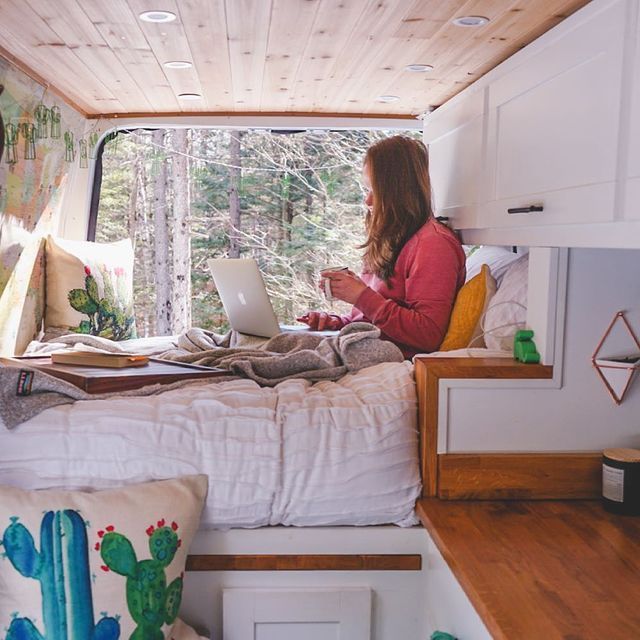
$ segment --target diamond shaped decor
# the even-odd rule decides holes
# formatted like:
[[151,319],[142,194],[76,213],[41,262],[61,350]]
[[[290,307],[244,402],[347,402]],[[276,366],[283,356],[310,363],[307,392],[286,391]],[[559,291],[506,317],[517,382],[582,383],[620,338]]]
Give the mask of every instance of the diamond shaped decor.
[[[624,311],[618,311],[607,328],[592,357],[592,363],[614,401],[619,405],[624,398],[636,374],[640,368],[640,342],[634,333],[628,321],[624,316]],[[632,340],[631,348],[627,353],[631,355],[615,355],[609,356],[600,354],[608,348],[606,344],[611,338],[612,332],[620,326]],[[618,338],[620,338],[620,333],[618,329]],[[636,352],[632,353],[633,348]]]

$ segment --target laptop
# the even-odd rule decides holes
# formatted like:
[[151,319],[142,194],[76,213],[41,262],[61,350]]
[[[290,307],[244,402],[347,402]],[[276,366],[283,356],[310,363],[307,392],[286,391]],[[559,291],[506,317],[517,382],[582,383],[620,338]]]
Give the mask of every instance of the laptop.
[[[244,259],[218,258],[207,261],[225,311],[232,329],[241,333],[269,338],[286,331],[310,330],[306,325],[280,325],[276,316],[256,260],[251,258]],[[330,332],[312,332],[326,335]]]

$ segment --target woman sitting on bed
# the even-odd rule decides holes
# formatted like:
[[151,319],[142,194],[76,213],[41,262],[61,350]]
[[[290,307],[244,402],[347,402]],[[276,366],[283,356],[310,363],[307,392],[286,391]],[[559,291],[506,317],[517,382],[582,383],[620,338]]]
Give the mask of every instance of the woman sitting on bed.
[[321,276],[330,280],[331,292],[334,298],[353,304],[352,312],[344,317],[321,311],[311,311],[297,319],[315,330],[336,330],[351,322],[360,321],[370,322],[381,330],[382,337],[395,343],[408,359],[417,353],[437,351],[446,332],[455,297],[465,278],[465,255],[460,243],[452,231],[435,220],[433,213],[427,149],[421,141],[402,136],[394,136],[372,145],[365,155],[363,177],[367,191],[364,202],[367,208],[365,224],[367,236],[364,244],[363,271],[360,277],[351,271],[324,271]]

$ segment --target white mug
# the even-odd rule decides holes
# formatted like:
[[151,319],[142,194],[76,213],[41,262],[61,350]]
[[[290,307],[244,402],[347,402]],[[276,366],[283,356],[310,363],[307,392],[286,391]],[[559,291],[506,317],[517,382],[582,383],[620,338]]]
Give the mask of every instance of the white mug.
[[[332,294],[331,287],[331,282],[330,278],[323,278],[323,287],[325,296],[328,301],[332,301],[335,299]],[[321,270],[325,272],[331,271],[332,272],[349,271],[348,267],[327,267]]]

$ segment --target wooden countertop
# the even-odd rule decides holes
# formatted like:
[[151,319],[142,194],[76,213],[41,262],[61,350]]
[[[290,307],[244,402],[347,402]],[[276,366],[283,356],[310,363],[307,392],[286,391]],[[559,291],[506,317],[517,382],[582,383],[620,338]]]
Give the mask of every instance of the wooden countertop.
[[494,639],[523,640],[630,640],[640,638],[640,517],[619,516],[605,512],[598,501],[449,501],[426,497],[418,502],[417,513]]

